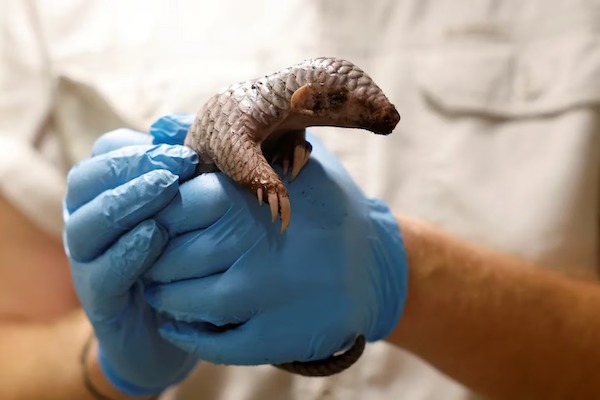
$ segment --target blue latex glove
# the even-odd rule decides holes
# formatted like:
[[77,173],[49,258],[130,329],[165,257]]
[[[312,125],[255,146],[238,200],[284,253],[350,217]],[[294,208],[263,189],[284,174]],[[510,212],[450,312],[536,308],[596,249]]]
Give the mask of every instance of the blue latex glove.
[[[64,203],[64,240],[71,267],[74,284],[81,303],[92,324],[99,342],[99,360],[101,368],[109,380],[123,392],[134,395],[147,395],[158,394],[168,386],[182,380],[196,364],[197,358],[163,339],[157,329],[162,320],[145,301],[140,277],[161,253],[168,240],[167,233],[151,218],[176,197],[179,189],[179,179],[192,177],[198,160],[194,152],[182,146],[150,145],[150,136],[138,134],[127,130],[120,130],[100,138],[93,152],[99,155],[75,165],[68,176],[68,191]],[[140,144],[102,154],[114,148],[136,143]]]
[[[313,137],[308,135],[313,147],[311,159],[295,181],[288,185],[292,211],[290,228],[281,236],[279,224],[271,224],[268,206],[260,207],[256,198],[221,173],[203,174],[183,184],[177,197],[155,218],[168,231],[170,239],[162,255],[145,275],[148,301],[171,320],[165,319],[159,329],[163,337],[203,359],[216,363],[247,365],[323,359],[353,343],[357,336],[363,334],[371,342],[388,336],[399,321],[405,300],[407,283],[407,262],[400,233],[395,218],[383,202],[367,198],[335,158]],[[186,121],[174,116],[157,121],[151,132],[157,137],[175,144],[185,135]],[[215,329],[229,324],[241,324],[233,329]]]

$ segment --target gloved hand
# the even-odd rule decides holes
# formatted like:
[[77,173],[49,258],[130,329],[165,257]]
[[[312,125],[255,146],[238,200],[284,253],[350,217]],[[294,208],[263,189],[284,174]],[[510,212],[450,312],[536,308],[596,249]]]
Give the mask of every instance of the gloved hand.
[[[197,358],[162,338],[158,331],[161,318],[145,301],[140,277],[161,253],[168,239],[167,234],[152,217],[177,196],[180,181],[193,175],[197,162],[196,153],[182,146],[150,145],[150,136],[127,131],[118,131],[107,135],[98,141],[94,150],[96,154],[105,153],[79,163],[70,172],[68,178],[68,191],[64,203],[64,240],[71,267],[74,284],[81,303],[92,324],[99,343],[99,363],[105,375],[117,388],[130,395],[147,395],[158,394],[168,386],[182,380],[196,364]],[[106,153],[112,148],[119,148],[126,144],[139,144]]]
[[[145,274],[147,300],[159,311],[170,317],[163,320],[159,329],[164,338],[205,360],[217,363],[247,365],[323,359],[353,343],[357,336],[363,334],[370,342],[385,338],[398,323],[405,302],[407,283],[407,262],[400,233],[395,218],[383,202],[366,197],[336,159],[312,136],[308,136],[313,148],[311,159],[294,182],[288,185],[292,211],[290,228],[283,236],[279,234],[279,224],[271,224],[268,206],[260,207],[256,198],[221,173],[203,174],[181,185],[180,195],[154,217],[169,233],[170,240],[163,253]],[[170,142],[183,140],[186,124],[175,116],[158,121],[154,126],[154,135]]]

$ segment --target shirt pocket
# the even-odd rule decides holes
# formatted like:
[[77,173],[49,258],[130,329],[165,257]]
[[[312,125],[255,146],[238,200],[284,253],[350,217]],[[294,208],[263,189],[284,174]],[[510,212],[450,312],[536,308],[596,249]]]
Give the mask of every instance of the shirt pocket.
[[500,36],[483,40],[464,39],[440,46],[432,46],[417,53],[414,59],[415,73],[418,88],[427,100],[447,113],[456,114],[477,114],[499,118],[520,118],[560,112],[569,108],[600,103],[600,35],[592,32],[586,33],[578,32],[571,34],[559,34],[534,40],[516,41]]

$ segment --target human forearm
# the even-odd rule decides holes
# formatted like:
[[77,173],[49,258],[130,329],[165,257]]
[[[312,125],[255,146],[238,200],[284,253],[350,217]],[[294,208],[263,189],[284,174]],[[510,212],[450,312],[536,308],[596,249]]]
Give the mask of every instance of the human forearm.
[[398,219],[404,238],[410,266],[409,293],[404,316],[389,341],[417,354],[450,376],[483,393],[498,398],[571,398],[595,398],[600,396],[600,348],[596,340],[600,335],[600,290],[596,284],[578,281],[539,268],[525,261],[471,245],[443,233],[421,222],[402,217]]
[[0,194],[0,322],[4,319],[15,319],[41,322],[55,320],[78,304],[71,282],[67,261],[60,238],[52,236],[43,231],[31,220]]
[[[34,399],[75,399],[79,400],[94,399],[84,385],[80,359],[82,348],[92,329],[82,311],[76,311],[64,317],[55,323],[0,322],[0,374],[3,383],[0,387],[0,398],[9,400]],[[97,363],[95,347],[92,347],[89,356],[88,369],[90,377],[96,388],[106,396],[116,400],[123,399],[134,399],[118,392],[104,377]]]

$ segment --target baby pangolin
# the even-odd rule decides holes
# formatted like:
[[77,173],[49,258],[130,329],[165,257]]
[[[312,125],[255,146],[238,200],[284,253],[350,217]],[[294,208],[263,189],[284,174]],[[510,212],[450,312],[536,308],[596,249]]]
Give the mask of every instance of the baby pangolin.
[[290,180],[294,179],[308,161],[312,147],[305,139],[305,128],[311,126],[331,126],[366,129],[375,133],[386,135],[391,133],[400,119],[399,113],[369,76],[351,62],[339,58],[321,57],[310,59],[264,77],[234,84],[211,97],[197,115],[186,136],[185,143],[199,154],[201,162],[198,169],[199,173],[219,170],[255,194],[260,204],[265,200],[269,203],[273,221],[280,215],[282,234],[288,228],[291,213],[288,193],[282,181],[268,162],[281,164],[284,176],[291,170]]

